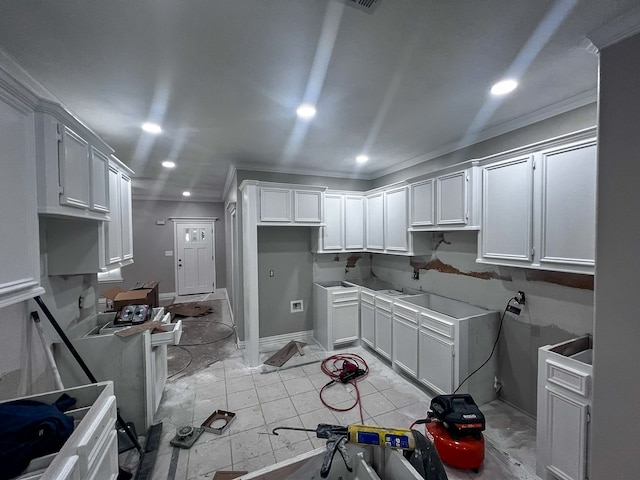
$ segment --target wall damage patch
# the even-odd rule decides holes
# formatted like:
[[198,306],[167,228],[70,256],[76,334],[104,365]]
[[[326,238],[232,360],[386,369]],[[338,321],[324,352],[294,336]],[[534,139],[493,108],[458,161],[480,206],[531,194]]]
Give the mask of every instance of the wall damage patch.
[[575,288],[586,290],[594,290],[594,276],[590,275],[570,273],[547,271],[527,270],[525,273],[525,277],[527,281],[536,281],[550,283]]
[[449,264],[446,264],[439,259],[436,259],[426,262],[420,259],[410,259],[410,265],[416,273],[419,269],[430,270],[435,270],[442,273],[461,275],[487,280],[492,279],[496,279],[508,281],[512,281],[511,277],[504,277],[493,271],[477,272],[464,272],[457,268]]

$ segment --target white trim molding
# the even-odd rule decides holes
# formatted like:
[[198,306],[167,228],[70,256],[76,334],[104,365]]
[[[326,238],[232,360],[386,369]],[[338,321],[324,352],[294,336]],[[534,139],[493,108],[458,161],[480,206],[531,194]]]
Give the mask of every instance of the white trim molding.
[[[313,330],[306,331],[302,331],[260,338],[259,341],[259,347],[260,351],[269,351],[274,348],[282,346],[290,341],[302,341],[308,344],[314,344],[316,343],[313,336]],[[238,341],[238,345],[241,349],[245,347],[245,341]]]
[[640,33],[640,6],[638,6],[602,25],[587,35],[590,42],[599,50],[605,48],[634,35]]

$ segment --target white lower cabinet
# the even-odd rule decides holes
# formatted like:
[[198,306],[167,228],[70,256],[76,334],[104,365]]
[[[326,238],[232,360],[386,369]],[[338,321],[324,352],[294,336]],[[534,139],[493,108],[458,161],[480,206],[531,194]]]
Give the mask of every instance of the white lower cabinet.
[[333,286],[326,286],[316,282],[313,287],[314,311],[314,337],[326,350],[331,350],[336,346],[357,341],[359,337],[359,327],[358,323],[359,313],[358,287],[345,287],[341,285]]
[[440,334],[428,329],[421,328],[419,332],[419,355],[418,380],[434,391],[441,394],[452,393],[454,389],[454,384],[455,369],[454,361],[455,351],[453,339],[444,337]]
[[537,434],[537,475],[544,480],[584,480],[588,478],[588,456],[592,366],[591,365],[591,339],[587,336],[554,345],[548,345],[539,349],[538,363]]
[[392,363],[414,377],[418,377],[418,312],[419,311],[394,304],[393,313],[393,347],[392,349],[393,355]]
[[52,404],[64,393],[75,399],[76,403],[73,408],[64,413],[73,417],[75,422],[74,431],[58,452],[32,460],[27,468],[17,479],[26,480],[82,480],[86,479],[115,480],[118,475],[118,456],[116,424],[116,400],[112,381],[95,383],[21,398]]
[[374,304],[375,300],[375,295],[361,289],[360,296],[360,329],[361,341],[368,345],[369,347],[374,348],[375,344],[375,308]]
[[375,342],[374,346],[375,350],[385,358],[391,361],[392,355],[392,335],[393,331],[392,324],[392,302],[385,298],[376,295],[375,304],[375,333],[374,331]]

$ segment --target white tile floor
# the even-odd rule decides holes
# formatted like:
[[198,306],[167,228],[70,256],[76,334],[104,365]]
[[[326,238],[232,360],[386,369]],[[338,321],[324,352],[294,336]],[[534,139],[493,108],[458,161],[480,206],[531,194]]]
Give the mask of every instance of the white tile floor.
[[[329,379],[320,369],[320,362],[331,354],[313,344],[304,348],[305,356],[294,355],[280,370],[270,367],[248,368],[241,350],[235,350],[227,358],[191,375],[168,382],[155,421],[163,423],[163,436],[152,479],[184,480],[212,478],[217,470],[256,470],[322,446],[326,443],[311,433],[290,431],[274,436],[268,433],[277,426],[316,428],[319,423],[342,424],[361,423],[358,408],[343,412],[332,411],[322,404],[318,392]],[[485,463],[479,473],[447,468],[449,479],[475,478],[480,479],[535,479],[535,421],[498,401],[482,407],[487,417],[488,435],[498,440],[487,442]],[[425,417],[431,399],[426,393],[396,373],[374,354],[362,347],[355,346],[340,352],[355,353],[363,357],[369,366],[369,376],[358,383],[365,423],[407,429],[414,420]],[[191,449],[173,449],[169,443],[179,425],[198,426],[216,409],[236,412],[236,418],[221,435],[204,432]],[[357,394],[351,385],[335,384],[326,391],[325,400],[340,409],[352,405]]]

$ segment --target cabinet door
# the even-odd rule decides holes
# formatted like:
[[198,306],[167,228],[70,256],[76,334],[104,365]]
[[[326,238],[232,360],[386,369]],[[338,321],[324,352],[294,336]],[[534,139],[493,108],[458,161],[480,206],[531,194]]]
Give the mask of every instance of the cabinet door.
[[542,177],[541,230],[540,263],[593,266],[595,262],[596,191],[596,175],[597,167],[596,140],[589,141],[542,152],[541,161]]
[[432,178],[428,180],[411,185],[411,211],[410,220],[412,226],[434,226],[434,182]]
[[587,458],[587,448],[588,406],[559,391],[547,388],[546,394],[547,410],[547,436],[546,441],[550,455],[549,464],[545,467],[556,478],[581,480],[585,479],[585,470]]
[[417,325],[405,321],[394,316],[393,323],[393,363],[397,365],[411,375],[417,378],[418,374],[418,329]]
[[4,92],[0,90],[0,162],[2,170],[0,177],[0,237],[0,266],[0,307],[22,301],[45,292],[40,286],[38,219],[36,205],[36,190],[34,122],[33,113],[26,108],[18,107],[17,101],[5,100]]
[[360,310],[360,318],[361,340],[373,349],[375,346],[375,310],[373,305],[361,301]]
[[352,302],[348,303],[334,303],[333,308],[333,344],[336,345],[354,341],[358,339],[358,313],[359,311],[357,302]]
[[110,212],[109,203],[109,161],[108,157],[96,149],[91,146],[91,209],[95,211],[106,212]]
[[407,187],[386,191],[384,195],[385,201],[384,230],[384,242],[386,250],[407,252],[408,248],[408,200]]
[[443,176],[436,178],[437,202],[437,225],[466,225],[468,218],[467,192],[468,188],[467,173],[466,170]]
[[419,356],[418,375],[419,381],[427,386],[439,394],[448,394],[453,391],[454,373],[454,345],[452,341],[443,338],[425,329],[420,329],[419,336]]
[[279,188],[270,188],[264,187],[260,189],[260,219],[264,222],[289,222],[292,220],[291,201],[291,190]]
[[532,204],[533,168],[532,155],[527,155],[483,167],[483,207],[481,235],[481,257],[490,262],[504,260],[514,263],[529,263],[532,258]]
[[380,250],[384,250],[384,204],[383,193],[381,192],[366,197],[366,237],[367,249]]
[[375,310],[375,350],[388,359],[391,360],[392,345],[392,318],[391,313],[376,307]]
[[325,194],[325,227],[323,227],[323,250],[329,251],[334,250],[338,251],[343,249],[344,245],[344,232],[343,227],[344,223],[343,212],[343,196],[334,194]]
[[322,192],[316,191],[306,191],[294,190],[294,221],[302,223],[321,223],[323,218],[322,211]]
[[347,195],[344,200],[345,202],[345,248],[351,250],[357,249],[361,250],[364,249],[364,202],[365,200],[363,196],[353,196]]
[[120,171],[110,165],[109,170],[109,201],[111,222],[105,222],[106,240],[106,258],[108,264],[112,264],[122,260],[122,236],[121,225],[122,221],[120,203],[121,205],[120,190]]
[[89,144],[81,137],[66,126],[58,124],[59,141],[58,150],[59,170],[59,178],[61,190],[60,197],[60,204],[81,208],[90,208],[91,203],[90,192],[90,169]]
[[127,260],[133,258],[132,218],[131,187],[131,178],[121,173],[120,180],[120,207],[121,219],[122,249],[122,259]]

